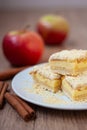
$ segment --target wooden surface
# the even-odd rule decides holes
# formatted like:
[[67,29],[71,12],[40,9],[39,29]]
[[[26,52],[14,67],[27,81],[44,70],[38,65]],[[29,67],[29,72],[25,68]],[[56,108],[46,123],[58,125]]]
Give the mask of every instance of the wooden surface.
[[[14,30],[23,28],[26,24],[30,24],[31,26],[30,30],[35,29],[36,23],[41,15],[43,15],[47,13],[54,13],[59,14],[65,17],[69,21],[70,29],[70,34],[67,40],[64,44],[65,45],[52,47],[47,46],[45,47],[45,51],[43,56],[40,62],[46,62],[48,59],[49,55],[56,51],[60,49],[75,48],[87,49],[87,11],[86,9],[82,10],[81,9],[75,10],[63,10],[57,11],[59,10],[41,11],[33,11],[7,12],[0,12],[0,71],[2,71],[8,68],[11,68],[11,66],[7,60],[5,58],[2,51],[2,39],[4,35],[7,32],[11,30]],[[0,130],[19,130],[17,129],[24,130],[68,130],[87,130],[87,111],[72,111],[66,110],[68,111],[60,110],[55,110],[44,108],[30,104],[35,108],[37,116],[36,120],[31,121],[27,123],[23,121],[19,115],[16,112],[7,102],[3,110],[0,110]],[[10,90],[11,88],[11,81],[8,81],[10,85]]]

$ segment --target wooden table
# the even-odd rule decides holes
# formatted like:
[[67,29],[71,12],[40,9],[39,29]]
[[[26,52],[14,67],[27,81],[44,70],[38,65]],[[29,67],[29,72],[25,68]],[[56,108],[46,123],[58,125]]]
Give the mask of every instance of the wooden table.
[[[30,24],[31,26],[30,30],[31,29],[35,29],[36,23],[37,22],[39,17],[47,13],[54,13],[59,14],[65,17],[69,21],[70,27],[70,33],[69,37],[65,43],[61,46],[57,46],[53,47],[47,46],[45,47],[45,51],[43,56],[40,62],[46,62],[48,59],[49,55],[56,51],[60,49],[75,48],[79,49],[79,48],[83,49],[87,49],[87,10],[85,9],[78,9],[70,10],[66,9],[68,10],[52,10],[46,11],[48,10],[43,11],[39,10],[35,11],[35,10],[30,11],[10,12],[11,11],[5,12],[0,12],[0,57],[0,71],[2,71],[8,68],[10,68],[12,67],[9,63],[5,58],[3,54],[1,46],[2,46],[2,39],[5,33],[11,30],[14,30],[23,28],[26,24]],[[19,130],[17,129],[24,130],[58,130],[82,130],[87,130],[87,111],[75,111],[55,110],[44,108],[37,106],[33,106],[36,111],[37,116],[36,120],[31,121],[27,123],[22,120],[21,118],[11,106],[7,103],[6,104],[3,110],[0,110],[0,130]],[[11,83],[11,81],[8,82]],[[11,89],[11,84],[10,87]]]

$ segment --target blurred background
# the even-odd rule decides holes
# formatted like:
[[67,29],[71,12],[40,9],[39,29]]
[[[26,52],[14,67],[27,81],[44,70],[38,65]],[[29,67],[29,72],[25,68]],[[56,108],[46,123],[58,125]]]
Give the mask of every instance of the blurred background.
[[[14,30],[18,30],[22,29],[27,25],[29,24],[30,26],[29,30],[36,30],[38,20],[43,16],[49,14],[56,14],[61,16],[68,20],[69,27],[70,29],[68,37],[64,43],[64,44],[54,47],[56,46],[45,46],[45,51],[42,58],[40,62],[46,62],[51,54],[59,50],[60,49],[66,49],[70,48],[70,49],[74,48],[79,49],[87,49],[87,0],[0,0],[0,41],[2,44],[2,40],[5,34],[10,31]],[[6,62],[6,66],[7,64],[6,59],[3,59],[2,57],[2,65],[3,67],[3,62]],[[1,50],[0,50],[1,52],[3,51]]]
[[28,9],[27,10],[31,9],[35,9],[35,8],[39,9],[46,8],[86,8],[87,6],[87,0],[0,0],[0,9],[3,10],[24,10]]

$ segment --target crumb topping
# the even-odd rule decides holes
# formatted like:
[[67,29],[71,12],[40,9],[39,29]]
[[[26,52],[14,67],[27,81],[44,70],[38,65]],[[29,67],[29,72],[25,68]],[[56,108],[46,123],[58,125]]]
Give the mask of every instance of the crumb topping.
[[87,50],[83,50],[79,49],[81,50],[71,49],[73,50],[65,50],[55,53],[50,56],[49,61],[54,60],[60,59],[61,60],[75,60],[86,59],[87,57]]
[[79,75],[75,77],[71,76],[65,76],[65,80],[72,86],[72,88],[76,89],[77,88],[82,88],[87,87],[87,72],[84,73]]
[[59,79],[60,77],[60,75],[53,72],[50,68],[49,64],[42,64],[44,65],[39,65],[34,67],[32,72],[35,73],[35,72],[40,74],[50,79]]

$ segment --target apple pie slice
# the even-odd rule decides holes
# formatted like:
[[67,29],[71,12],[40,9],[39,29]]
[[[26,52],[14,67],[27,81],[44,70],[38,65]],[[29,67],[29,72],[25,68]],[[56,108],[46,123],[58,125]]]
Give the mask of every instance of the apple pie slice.
[[33,80],[34,79],[36,83],[38,83],[43,86],[44,86],[44,88],[51,91],[55,93],[56,92],[61,88],[61,76],[58,74],[53,73],[50,68],[49,64],[42,64],[44,65],[35,66],[31,72],[29,73],[33,76]]
[[74,49],[70,50],[65,50],[52,54],[49,59],[49,63],[51,67],[52,70],[56,73],[58,73],[64,75],[70,75],[75,76],[79,74],[87,69],[87,50],[77,50]]
[[79,75],[75,77],[71,76],[65,76],[62,81],[62,89],[63,91],[70,99],[79,101],[82,100],[87,100],[87,72],[84,73]]

